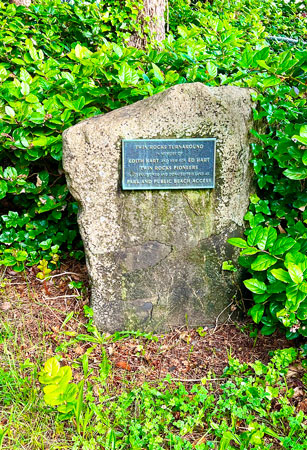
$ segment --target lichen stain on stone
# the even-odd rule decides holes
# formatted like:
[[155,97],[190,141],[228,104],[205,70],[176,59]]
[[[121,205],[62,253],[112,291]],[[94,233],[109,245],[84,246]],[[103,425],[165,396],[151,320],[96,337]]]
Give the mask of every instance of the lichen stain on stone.
[[123,271],[127,272],[131,272],[146,269],[152,267],[156,265],[167,257],[172,251],[172,247],[156,241],[150,241],[141,245],[137,245],[133,247],[122,249],[117,252],[118,263],[122,268]]
[[[240,235],[252,188],[249,161],[251,157],[249,129],[253,129],[251,91],[233,86],[209,87],[198,82],[175,86],[163,92],[128,106],[80,123],[63,132],[63,165],[70,191],[81,205],[78,220],[84,245],[92,289],[91,301],[97,326],[104,331],[112,332],[129,328],[162,331],[188,323],[193,326],[215,323],[216,318],[229,302],[235,290],[230,277],[221,271],[222,261],[238,254],[226,242],[228,236]],[[201,190],[121,191],[121,139],[184,138],[188,137],[216,138],[216,181],[214,189]],[[235,273],[235,278],[240,279],[240,273]]]

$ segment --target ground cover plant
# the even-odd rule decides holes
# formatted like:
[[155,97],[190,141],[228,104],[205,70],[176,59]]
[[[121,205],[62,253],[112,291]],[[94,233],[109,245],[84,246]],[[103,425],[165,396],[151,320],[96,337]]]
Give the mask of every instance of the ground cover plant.
[[[204,2],[190,5],[180,0],[172,3],[169,22],[170,30],[164,43],[158,46],[150,40],[145,50],[139,50],[123,44],[133,32],[140,32],[137,26],[128,25],[127,17],[137,13],[138,4],[122,9],[116,1],[109,5],[76,1],[73,5],[56,1],[34,4],[28,9],[4,2],[0,4],[1,35],[0,54],[0,146],[0,192],[2,211],[0,227],[0,264],[21,272],[25,266],[40,264],[43,279],[67,252],[77,258],[83,254],[76,223],[77,205],[69,195],[61,165],[62,132],[68,127],[85,118],[120,107],[161,91],[175,84],[198,81],[214,86],[230,84],[252,88],[259,107],[254,113],[262,132],[255,132],[260,143],[254,145],[252,162],[259,187],[258,196],[253,197],[247,218],[250,228],[247,233],[256,227],[265,234],[267,225],[294,240],[295,244],[290,251],[304,253],[306,242],[306,150],[306,52],[303,45],[306,32],[305,13],[300,2],[292,3],[253,0]],[[269,296],[255,297],[258,306],[251,311],[252,317],[264,324],[263,332],[273,332],[277,326],[288,330],[288,337],[306,333],[306,288],[303,279],[296,290],[286,289]],[[254,270],[255,264],[246,255],[251,249],[244,249],[241,261],[259,282],[273,281],[269,266]],[[297,39],[296,45],[270,39],[275,35]],[[270,252],[272,242],[268,242],[261,252]],[[258,255],[269,263],[268,255]],[[277,260],[281,254],[270,255]]]
[[[0,263],[3,267],[0,297],[0,449],[153,449],[306,449],[306,347],[293,349],[278,333],[281,329],[289,339],[306,337],[307,313],[306,202],[307,151],[306,122],[306,12],[301,8],[303,2],[244,0],[201,2],[171,1],[167,38],[159,45],[149,40],[145,51],[127,46],[131,33],[145,31],[137,26],[138,3],[88,2],[76,1],[72,4],[43,0],[27,9],[0,1],[0,203]],[[235,324],[213,330],[181,330],[159,337],[137,333],[120,333],[110,336],[98,333],[91,321],[84,268],[75,262],[83,255],[76,224],[77,205],[68,193],[61,165],[61,136],[64,129],[88,117],[109,111],[162,91],[175,84],[196,81],[213,86],[232,84],[253,89],[255,124],[252,162],[258,187],[246,216],[248,226],[245,238],[229,241],[242,249],[240,262],[247,270],[245,285],[253,294],[253,304],[249,313],[256,323],[262,323],[262,337],[251,323]],[[75,259],[64,261],[69,252]],[[296,40],[275,40],[272,36]],[[235,270],[230,261],[224,266]]]
[[[287,373],[287,368],[297,358],[297,350],[293,348],[278,351],[267,366],[258,361],[248,366],[231,357],[221,379],[204,378],[201,384],[195,384],[189,390],[180,382],[173,383],[170,376],[155,386],[146,383],[140,387],[119,395],[114,399],[105,393],[104,385],[110,369],[108,363],[103,359],[100,368],[100,373],[95,381],[99,399],[97,404],[92,393],[92,385],[83,380],[77,384],[71,382],[72,376],[71,367],[61,366],[55,357],[48,360],[40,374],[39,380],[44,386],[44,399],[47,404],[57,408],[62,420],[74,417],[78,435],[76,449],[82,443],[84,448],[97,448],[97,444],[104,448],[128,449],[145,448],[158,450],[167,448],[182,449],[234,449],[279,448],[305,449],[307,442],[306,432],[307,426],[306,417],[302,410],[297,414],[295,407],[291,406],[289,400],[293,396],[293,392],[282,379]],[[90,422],[97,422],[91,432]],[[84,402],[84,389],[87,394]],[[88,368],[84,367],[86,377]],[[217,394],[216,380],[219,385]],[[89,437],[95,433],[95,437]]]
[[305,393],[306,381],[304,375],[305,347],[296,350],[281,334],[272,336],[249,336],[254,327],[252,323],[230,324],[211,329],[179,329],[162,336],[133,332],[116,333],[112,336],[98,333],[92,323],[87,290],[76,289],[75,284],[86,280],[85,267],[68,262],[63,264],[63,272],[55,270],[56,277],[47,282],[48,294],[44,290],[34,268],[28,268],[25,274],[6,273],[2,281],[6,286],[0,294],[1,315],[0,328],[0,445],[3,450],[71,449],[152,448],[174,449],[273,448],[303,449],[306,444],[307,406]]

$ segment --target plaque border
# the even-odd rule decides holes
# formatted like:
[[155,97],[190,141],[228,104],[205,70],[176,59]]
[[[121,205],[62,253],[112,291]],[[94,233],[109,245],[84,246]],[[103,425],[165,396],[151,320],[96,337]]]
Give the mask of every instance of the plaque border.
[[[122,175],[121,180],[121,189],[125,191],[146,190],[150,191],[153,190],[187,190],[210,189],[215,189],[215,182],[216,160],[216,146],[217,138],[168,138],[160,139],[142,138],[140,139],[122,139],[121,142],[122,157],[121,162]],[[213,154],[214,158],[213,165],[213,182],[211,186],[195,186],[189,187],[185,186],[179,187],[173,186],[175,187],[135,187],[131,188],[126,186],[124,182],[124,169],[125,147],[125,142],[130,142],[135,141],[141,142],[148,141],[158,142],[169,141],[182,141],[180,142],[189,141],[214,141],[214,145]]]

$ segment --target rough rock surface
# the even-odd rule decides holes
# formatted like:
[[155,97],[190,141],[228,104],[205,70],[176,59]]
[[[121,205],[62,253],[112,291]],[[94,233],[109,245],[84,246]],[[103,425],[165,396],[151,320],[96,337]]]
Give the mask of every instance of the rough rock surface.
[[[65,131],[63,161],[69,189],[80,205],[78,221],[85,248],[87,262],[92,288],[92,302],[95,322],[100,329],[111,332],[123,329],[135,329],[162,331],[179,325],[205,326],[228,317],[229,310],[224,311],[236,292],[231,273],[222,271],[222,262],[237,256],[237,250],[225,242],[229,237],[241,235],[251,187],[249,131],[252,127],[252,103],[249,90],[236,87],[208,87],[200,83],[178,85],[154,96],[103,115],[86,120]],[[216,185],[215,189],[193,190],[121,191],[121,139],[185,138],[207,137],[217,138]]]

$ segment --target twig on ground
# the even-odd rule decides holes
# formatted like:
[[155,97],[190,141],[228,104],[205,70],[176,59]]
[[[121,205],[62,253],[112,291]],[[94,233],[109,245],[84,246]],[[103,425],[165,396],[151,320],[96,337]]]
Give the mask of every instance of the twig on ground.
[[45,300],[55,300],[61,298],[77,298],[81,296],[79,295],[59,295],[61,296],[49,297],[45,297]]
[[101,403],[105,403],[112,400],[116,399],[118,396],[119,395],[114,395],[116,396],[113,396],[100,402]]
[[213,333],[208,333],[211,335],[215,332],[218,326],[218,321],[220,317],[234,302],[233,300],[232,302],[227,305],[219,314],[216,319],[215,323],[215,327],[212,332]]
[[72,272],[62,272],[64,273],[57,274],[50,276],[48,276],[43,279],[36,278],[41,282],[48,281],[49,281],[49,280],[54,278],[56,277],[60,277],[66,275],[75,275],[79,276],[79,274]]
[[2,274],[1,275],[0,281],[1,283],[3,279],[7,269],[7,266],[5,266]]
[[171,378],[171,381],[188,382],[200,382],[205,379],[207,381],[205,382],[218,381],[222,381],[228,379],[226,378],[212,378],[208,379],[205,377],[198,379],[185,379],[175,378]]
[[50,310],[52,313],[57,319],[58,320],[61,322],[62,322],[62,320],[54,311],[48,304],[45,300],[45,299],[43,296],[42,299],[47,308],[50,309]]

